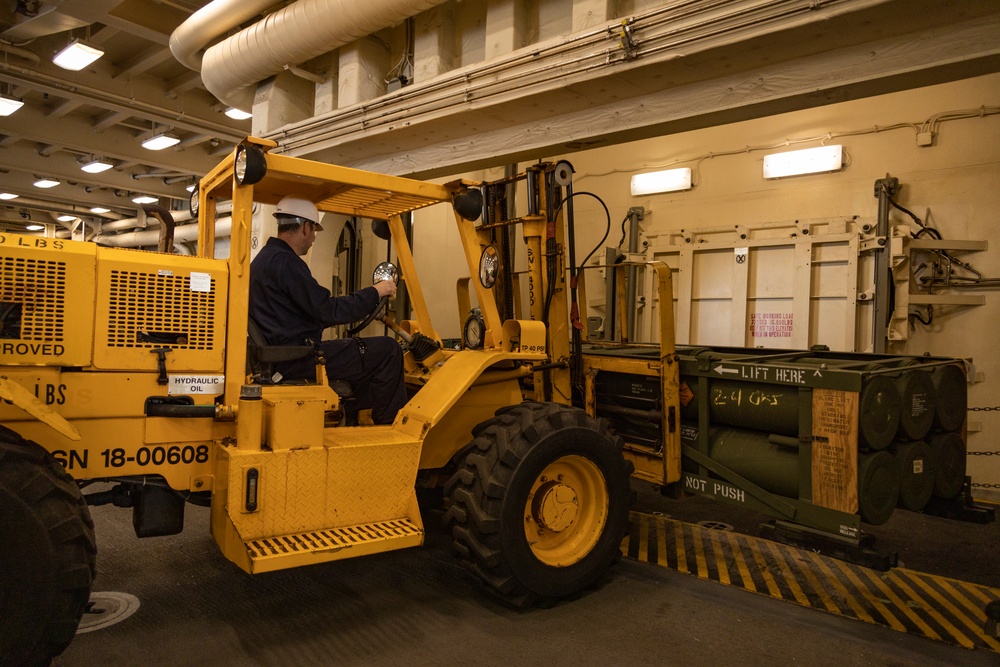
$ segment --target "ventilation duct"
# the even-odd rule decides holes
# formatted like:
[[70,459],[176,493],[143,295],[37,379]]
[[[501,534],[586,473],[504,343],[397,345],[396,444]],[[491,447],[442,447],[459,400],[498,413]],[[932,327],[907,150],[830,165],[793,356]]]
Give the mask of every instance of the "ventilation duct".
[[205,48],[220,36],[276,4],[275,0],[217,0],[196,11],[191,17],[175,29],[169,40],[169,46],[172,53],[177,60],[192,70],[201,71]]
[[[202,80],[207,89],[221,101],[231,106],[246,109],[251,108],[258,83],[283,71],[286,65],[295,66],[442,4],[446,0],[299,0],[208,49],[201,61]],[[224,0],[212,3],[196,13],[171,35],[171,49],[177,59],[190,67],[197,59],[197,52],[231,20],[213,25],[210,17],[224,14],[244,4],[238,0]],[[255,14],[260,5],[254,4]]]

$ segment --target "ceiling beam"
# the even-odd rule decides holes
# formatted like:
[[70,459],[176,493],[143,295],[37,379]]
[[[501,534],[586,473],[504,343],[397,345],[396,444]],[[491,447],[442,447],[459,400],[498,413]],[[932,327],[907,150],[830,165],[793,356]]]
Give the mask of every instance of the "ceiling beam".
[[122,69],[118,74],[114,75],[113,79],[119,79],[131,77],[145,72],[158,65],[173,59],[173,56],[169,49],[160,45],[155,45],[137,54],[125,62],[117,65]]
[[233,141],[240,141],[244,135],[237,127],[237,122],[211,109],[216,102],[210,95],[193,91],[179,99],[170,99],[161,80],[142,76],[119,80],[112,79],[110,65],[74,73],[72,79],[67,78],[67,73],[50,63],[43,63],[37,68],[24,67],[0,60],[0,81],[30,88],[49,95],[121,112],[152,122],[167,124],[190,132],[210,134]]
[[[160,151],[152,151],[142,148],[134,131],[119,125],[113,125],[102,131],[99,142],[102,154],[106,157],[124,161],[133,161],[158,169],[174,171],[192,171],[206,173],[218,162],[206,152],[196,147],[183,151],[173,148]],[[55,123],[47,123],[44,115],[37,107],[26,105],[16,113],[6,118],[4,132],[15,135],[25,141],[37,143],[60,145],[72,150],[84,153],[92,153],[96,134],[89,119],[78,114],[72,114]]]
[[43,157],[50,157],[57,152],[64,149],[64,147],[56,145],[50,144],[45,144],[39,143],[36,150],[37,154]]
[[103,18],[101,22],[147,40],[164,46],[168,45],[170,34],[191,15],[175,7],[160,3],[152,3],[139,0],[123,0]]
[[190,71],[167,82],[167,97],[175,97],[184,92],[198,88],[204,88],[200,72]]
[[102,132],[107,129],[130,117],[130,113],[109,111],[102,115],[91,127],[93,132]]
[[56,120],[77,109],[83,106],[83,102],[79,100],[64,100],[53,106],[53,107],[46,116],[51,120]]

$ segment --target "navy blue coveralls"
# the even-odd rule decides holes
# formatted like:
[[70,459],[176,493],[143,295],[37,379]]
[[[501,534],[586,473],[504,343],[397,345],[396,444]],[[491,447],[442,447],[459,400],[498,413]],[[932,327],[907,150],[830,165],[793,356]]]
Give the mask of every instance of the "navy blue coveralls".
[[[379,299],[377,289],[369,286],[347,296],[335,297],[315,280],[305,262],[281,239],[271,237],[251,263],[249,297],[249,315],[257,324],[270,345],[299,345],[320,343],[325,357],[328,378],[345,380],[351,384],[356,401],[355,410],[371,408],[374,424],[390,424],[408,399],[403,376],[401,347],[395,340],[384,336],[355,339],[351,338],[321,341],[323,328],[359,321],[374,309]],[[312,379],[316,371],[310,359],[279,364],[276,369],[285,379]]]

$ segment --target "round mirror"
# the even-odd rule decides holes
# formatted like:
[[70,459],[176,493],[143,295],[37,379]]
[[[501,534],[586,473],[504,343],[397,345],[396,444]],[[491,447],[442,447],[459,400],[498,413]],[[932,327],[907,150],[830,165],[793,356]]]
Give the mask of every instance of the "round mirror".
[[495,245],[491,244],[483,249],[479,265],[479,275],[482,286],[486,288],[492,288],[496,280],[500,265],[500,260],[498,251]]
[[392,263],[385,261],[377,265],[373,272],[373,284],[381,282],[386,280],[390,280],[395,283],[398,283],[398,270]]

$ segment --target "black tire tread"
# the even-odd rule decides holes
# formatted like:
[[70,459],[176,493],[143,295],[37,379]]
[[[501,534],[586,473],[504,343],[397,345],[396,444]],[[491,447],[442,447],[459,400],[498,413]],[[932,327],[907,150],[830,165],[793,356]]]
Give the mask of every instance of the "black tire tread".
[[[623,440],[610,432],[607,420],[596,420],[581,410],[560,404],[526,402],[498,410],[495,417],[474,428],[474,440],[459,459],[457,471],[445,484],[444,490],[451,503],[444,517],[445,524],[452,534],[454,550],[466,563],[486,590],[506,604],[518,608],[553,605],[558,599],[535,592],[518,579],[503,550],[501,516],[502,505],[519,463],[540,440],[560,429],[578,427],[593,430],[613,444],[620,462],[620,470],[611,472],[627,479],[633,471],[632,463],[620,457]],[[613,507],[611,511],[624,513],[618,520],[626,532],[628,507]],[[618,559],[612,556],[605,565],[609,566]],[[563,597],[578,595],[581,591],[575,590]]]
[[[51,578],[53,594],[47,598],[39,594],[39,600],[49,608],[41,611],[44,619],[35,643],[29,646],[10,646],[2,639],[16,634],[3,627],[8,617],[6,608],[0,610],[0,666],[48,665],[53,657],[61,653],[73,639],[89,598],[92,584],[96,574],[96,543],[93,523],[85,500],[76,482],[53,456],[39,445],[22,437],[8,428],[0,426],[0,484],[35,510],[34,520],[45,527],[57,564]],[[9,544],[16,544],[16,535],[6,534],[9,527],[0,525],[0,539]],[[5,572],[3,577],[17,577],[17,572]]]

